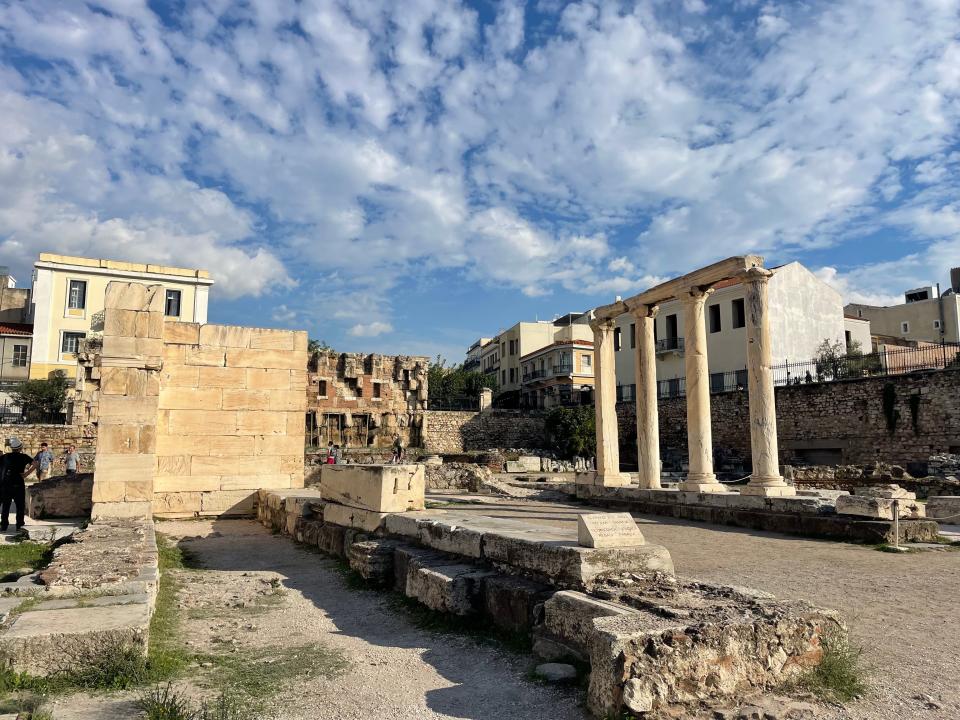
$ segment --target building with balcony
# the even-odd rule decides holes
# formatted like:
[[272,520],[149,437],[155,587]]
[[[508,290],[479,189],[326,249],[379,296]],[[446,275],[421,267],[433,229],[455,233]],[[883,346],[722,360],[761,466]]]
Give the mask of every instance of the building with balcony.
[[107,284],[112,281],[132,281],[165,286],[166,292],[165,314],[167,318],[194,323],[206,323],[209,289],[214,282],[207,271],[129,262],[66,256],[42,252],[34,267],[30,312],[34,330],[30,371],[30,378],[47,378],[54,370],[64,370],[72,380],[77,372],[76,354],[79,342],[90,333],[102,331],[104,302]]
[[482,360],[484,348],[491,342],[491,338],[478,338],[470,347],[467,352],[463,367],[467,371],[480,371],[482,367]]
[[[593,368],[594,346],[591,340],[572,337],[574,331],[570,330],[566,338],[561,338],[549,345],[522,356],[521,361],[522,379],[521,406],[526,408],[547,409],[558,406],[568,406],[592,403],[594,382]],[[584,333],[579,328],[590,328],[582,324],[576,328],[578,336]]]
[[925,343],[960,343],[960,268],[952,268],[950,272],[950,286],[944,293],[939,292],[939,285],[908,290],[904,294],[904,303],[892,306],[876,306],[852,303],[845,306],[844,311],[854,318],[869,321],[874,346]]
[[[799,263],[794,262],[772,269],[773,275],[769,281],[769,313],[773,364],[809,360],[823,341],[840,342],[864,337],[863,323],[856,318],[845,321],[841,295]],[[707,342],[711,391],[716,392],[746,388],[746,289],[738,279],[733,278],[717,284],[706,301]],[[657,365],[658,388],[661,396],[677,396],[683,392],[685,342],[682,307],[677,299],[660,305],[654,323]],[[627,314],[618,318],[614,332],[618,399],[625,401],[635,399],[635,367],[636,329],[633,315]]]

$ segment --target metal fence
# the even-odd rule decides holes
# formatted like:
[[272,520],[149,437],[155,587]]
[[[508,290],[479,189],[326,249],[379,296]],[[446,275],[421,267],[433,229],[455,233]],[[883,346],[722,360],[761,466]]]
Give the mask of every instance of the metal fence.
[[[921,347],[885,348],[877,352],[862,354],[851,354],[784,363],[771,367],[775,386],[782,386],[820,383],[871,377],[880,377],[927,370],[940,370],[952,367],[960,367],[960,343],[943,343],[938,345],[926,345]],[[710,374],[710,393],[717,393],[747,390],[747,368],[740,370]],[[685,396],[685,377],[658,380],[658,396],[664,398]],[[636,397],[633,389],[624,392],[623,396]]]

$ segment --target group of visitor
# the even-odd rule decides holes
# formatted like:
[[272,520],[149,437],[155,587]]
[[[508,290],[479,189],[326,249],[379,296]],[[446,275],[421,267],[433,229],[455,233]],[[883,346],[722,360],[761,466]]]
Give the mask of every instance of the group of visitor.
[[[10,451],[0,456],[0,532],[7,531],[9,524],[9,513],[11,504],[16,504],[16,530],[22,529],[25,519],[25,479],[35,472],[39,482],[51,477],[56,458],[46,442],[41,443],[39,452],[33,457],[23,451],[23,443],[18,437],[11,437],[5,442]],[[77,474],[80,466],[80,458],[74,445],[69,445],[60,459],[68,476]]]
[[[325,464],[343,464],[343,451],[339,444],[334,444],[331,440],[328,445]],[[392,445],[392,463],[402,463],[403,461],[405,452],[401,438],[399,434],[397,434]]]

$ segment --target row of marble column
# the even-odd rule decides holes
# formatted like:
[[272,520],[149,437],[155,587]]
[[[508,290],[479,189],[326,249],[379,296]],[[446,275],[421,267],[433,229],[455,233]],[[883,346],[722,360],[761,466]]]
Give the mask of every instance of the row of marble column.
[[[745,309],[751,444],[753,472],[748,485],[740,487],[741,494],[776,496],[794,495],[795,490],[784,482],[779,472],[775,401],[767,310],[768,280],[772,273],[762,268],[751,268],[740,276],[746,290]],[[688,451],[688,474],[678,489],[699,492],[726,492],[728,488],[717,480],[713,466],[713,458],[705,303],[712,289],[692,288],[680,297],[685,330],[685,361]],[[654,324],[658,307],[644,304],[632,305],[627,300],[627,306],[636,322],[636,349],[635,360],[638,469],[640,488],[660,488],[660,467],[658,402]],[[614,486],[630,484],[629,475],[620,472],[618,427],[617,423],[614,333],[615,318],[591,322],[595,345],[595,387],[597,454],[596,484]]]

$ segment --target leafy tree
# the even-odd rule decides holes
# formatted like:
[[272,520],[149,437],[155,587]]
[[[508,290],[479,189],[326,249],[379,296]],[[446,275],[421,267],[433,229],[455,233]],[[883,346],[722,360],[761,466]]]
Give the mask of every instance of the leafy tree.
[[14,391],[10,393],[14,403],[21,408],[26,419],[33,420],[51,417],[62,413],[66,402],[66,396],[69,387],[65,371],[60,370],[52,372],[48,379],[38,379],[25,381]]
[[484,388],[496,389],[496,382],[493,377],[476,371],[465,370],[462,365],[448,366],[445,359],[438,355],[428,368],[428,396],[430,401],[444,403],[467,399],[473,400],[479,396],[480,391]]
[[332,349],[325,341],[312,338],[308,340],[308,354],[314,355],[326,351],[331,351]]
[[843,342],[838,340],[832,342],[828,339],[824,339],[817,348],[814,360],[818,380],[831,379],[841,379],[845,374],[845,364],[846,348]]
[[555,407],[547,416],[545,423],[547,440],[552,450],[564,459],[571,459],[576,456],[585,457],[595,456],[596,450],[595,419],[595,410],[593,406],[578,406],[576,407]]

